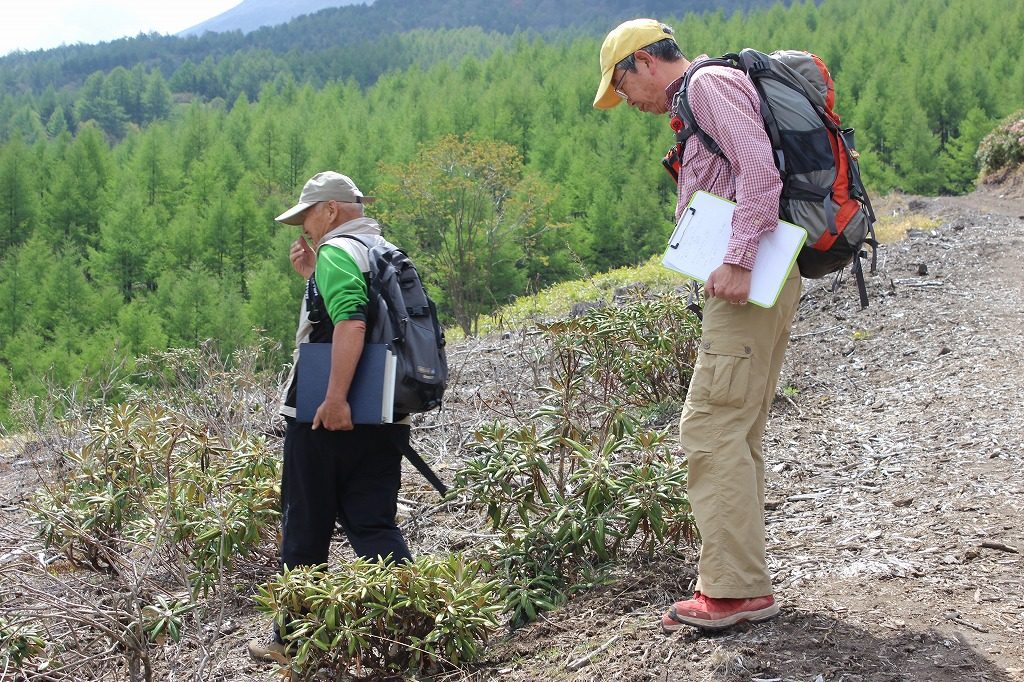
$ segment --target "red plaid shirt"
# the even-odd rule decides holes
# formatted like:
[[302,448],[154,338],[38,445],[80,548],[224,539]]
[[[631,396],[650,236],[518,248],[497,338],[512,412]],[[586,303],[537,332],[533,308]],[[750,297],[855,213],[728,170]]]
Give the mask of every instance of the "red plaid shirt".
[[[763,126],[758,93],[750,80],[742,71],[728,67],[710,66],[699,70],[690,81],[689,101],[698,125],[719,145],[726,159],[709,152],[696,136],[689,138],[678,178],[677,222],[695,190],[703,190],[737,202],[732,220],[732,235],[723,263],[738,265],[748,270],[753,268],[761,233],[775,229],[779,220],[778,209],[782,183],[774,161],[770,142]],[[680,78],[666,89],[670,102],[683,83]],[[695,58],[694,63],[707,59],[707,54]]]

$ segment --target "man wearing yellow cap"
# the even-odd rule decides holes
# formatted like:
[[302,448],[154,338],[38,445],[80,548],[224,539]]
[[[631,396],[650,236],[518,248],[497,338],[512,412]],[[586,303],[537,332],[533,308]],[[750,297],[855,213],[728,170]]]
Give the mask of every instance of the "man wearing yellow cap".
[[[695,72],[689,83],[688,100],[698,125],[720,146],[721,155],[711,152],[693,136],[683,152],[678,180],[677,221],[695,191],[702,190],[736,201],[731,238],[723,263],[713,271],[705,285],[706,300],[700,349],[680,422],[680,441],[688,459],[688,495],[702,540],[694,597],[673,604],[660,620],[667,633],[686,625],[709,630],[723,629],[742,621],[760,622],[779,614],[765,558],[763,435],[800,294],[800,275],[795,267],[773,308],[746,305],[760,234],[777,226],[781,182],[760,114],[760,99],[752,83],[740,70],[710,65]],[[640,111],[657,115],[670,114],[687,70],[708,57],[703,54],[690,63],[682,54],[669,27],[652,19],[635,19],[619,25],[607,35],[600,52],[601,80],[593,106],[606,110],[624,101]]]

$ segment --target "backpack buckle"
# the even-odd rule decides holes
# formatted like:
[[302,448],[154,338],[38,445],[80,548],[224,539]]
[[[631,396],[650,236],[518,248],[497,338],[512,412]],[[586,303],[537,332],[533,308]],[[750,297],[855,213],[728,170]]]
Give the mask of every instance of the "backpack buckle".
[[769,63],[762,60],[758,60],[753,62],[752,62],[747,70],[748,75],[752,78],[764,73],[772,71]]

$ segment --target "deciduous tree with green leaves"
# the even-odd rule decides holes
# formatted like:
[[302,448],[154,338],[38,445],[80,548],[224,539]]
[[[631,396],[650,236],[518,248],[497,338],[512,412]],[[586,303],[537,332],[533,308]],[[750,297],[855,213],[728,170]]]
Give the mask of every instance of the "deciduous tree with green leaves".
[[382,188],[385,199],[382,215],[395,231],[397,241],[412,251],[426,279],[435,285],[436,297],[446,305],[449,314],[467,335],[475,332],[478,316],[522,291],[526,274],[521,266],[526,244],[544,230],[543,210],[550,199],[538,194],[544,190],[539,183],[528,183],[532,201],[517,200],[521,187],[526,190],[522,160],[515,147],[502,142],[447,136],[432,144],[422,146],[412,163],[384,167],[384,174],[393,179]]

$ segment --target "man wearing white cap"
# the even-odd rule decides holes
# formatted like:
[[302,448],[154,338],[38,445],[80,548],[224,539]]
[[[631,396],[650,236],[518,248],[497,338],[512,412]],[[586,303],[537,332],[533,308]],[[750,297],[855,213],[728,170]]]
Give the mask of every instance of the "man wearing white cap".
[[[661,619],[663,629],[670,632],[686,625],[708,630],[722,629],[743,621],[762,622],[779,614],[765,557],[763,435],[800,294],[800,275],[795,267],[773,308],[746,305],[760,234],[776,227],[782,184],[761,118],[759,96],[751,81],[740,70],[710,65],[696,71],[690,81],[688,99],[698,125],[720,146],[722,155],[712,153],[693,136],[685,147],[678,176],[677,221],[696,190],[703,190],[737,202],[728,250],[722,264],[712,272],[705,286],[706,299],[698,357],[680,421],[680,440],[688,461],[688,495],[702,541],[694,597],[673,604]],[[689,62],[678,48],[671,28],[652,19],[636,19],[622,23],[607,35],[600,52],[601,80],[593,106],[608,109],[624,101],[644,113],[669,115],[688,69],[708,57],[704,54]]]
[[[302,235],[291,245],[290,258],[295,271],[308,281],[300,312],[292,370],[285,383],[281,407],[287,423],[281,485],[282,524],[281,565],[287,568],[325,564],[335,523],[340,523],[357,555],[372,559],[411,560],[409,549],[395,521],[403,451],[409,448],[410,421],[377,426],[353,425],[347,395],[364,343],[366,333],[368,252],[360,242],[340,235],[370,235],[380,238],[380,225],[364,215],[363,207],[374,199],[363,195],[350,177],[331,171],[318,173],[305,184],[297,204],[276,218],[279,222],[302,227]],[[327,393],[311,424],[295,421],[297,345],[307,342],[332,343],[332,359]],[[249,653],[255,660],[285,663],[290,655],[277,631],[271,638],[249,642]]]

